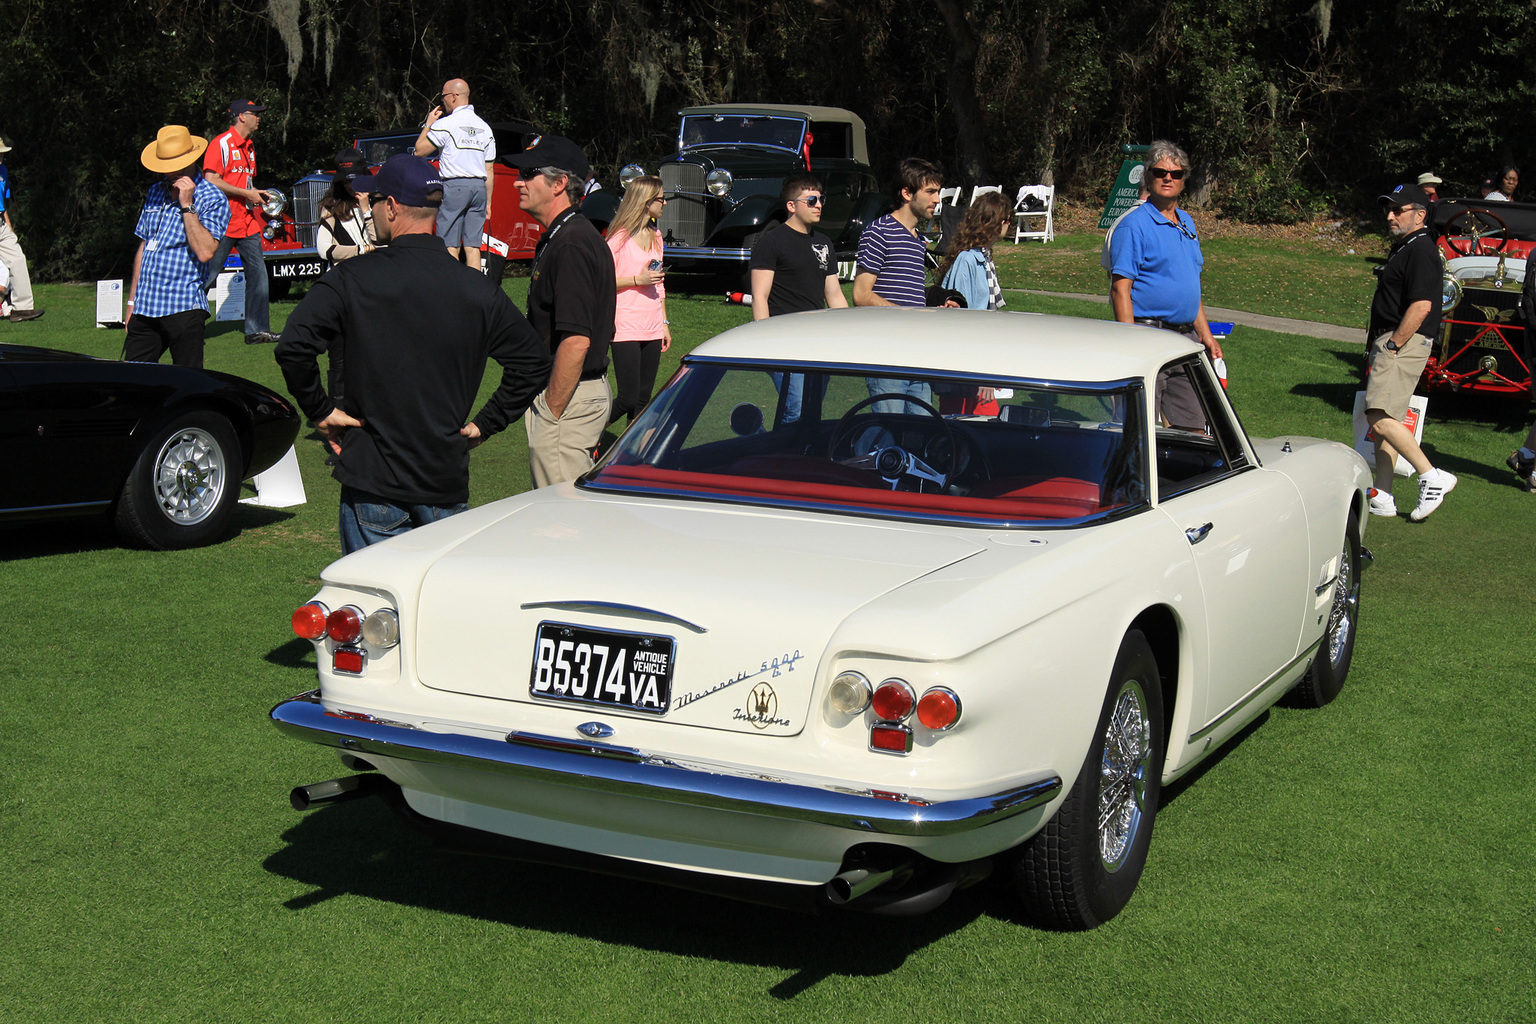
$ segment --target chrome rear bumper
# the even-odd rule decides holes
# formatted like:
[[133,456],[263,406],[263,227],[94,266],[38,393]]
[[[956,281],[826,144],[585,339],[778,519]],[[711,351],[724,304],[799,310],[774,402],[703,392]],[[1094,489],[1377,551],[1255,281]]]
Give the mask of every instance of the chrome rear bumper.
[[714,764],[691,764],[622,747],[513,732],[503,741],[469,735],[433,732],[356,713],[326,711],[316,690],[275,706],[270,715],[281,732],[292,737],[361,754],[440,765],[649,800],[842,828],[872,836],[949,836],[979,829],[1048,803],[1059,794],[1063,783],[1056,773],[1044,772],[1001,792],[982,797],[932,801],[913,796],[840,787],[830,782],[779,779]]

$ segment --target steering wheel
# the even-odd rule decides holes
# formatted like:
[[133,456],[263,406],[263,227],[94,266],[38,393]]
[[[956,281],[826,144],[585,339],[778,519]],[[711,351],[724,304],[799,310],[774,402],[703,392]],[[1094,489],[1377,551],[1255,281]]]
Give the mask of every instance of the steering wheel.
[[[1480,255],[1486,251],[1502,252],[1510,239],[1508,225],[1499,215],[1488,210],[1472,210],[1468,209],[1454,216],[1446,224],[1444,230],[1446,244],[1455,252],[1462,256]],[[1465,234],[1467,239],[1466,248],[1462,248],[1452,235]],[[1485,247],[1483,239],[1497,237],[1497,245]],[[1468,228],[1465,232],[1456,230],[1458,223],[1468,221]],[[1490,221],[1496,224],[1497,228],[1487,231],[1481,229]]]
[[[895,444],[886,446],[875,452],[845,460],[840,463],[855,468],[873,469],[895,489],[902,476],[911,476],[920,481],[927,480],[934,483],[941,489],[948,484],[948,476],[933,469],[916,456]],[[912,396],[898,393],[870,395],[857,402],[842,415],[833,430],[828,445],[827,458],[836,462],[836,451],[845,434],[851,433],[854,418],[859,411],[880,401],[899,401],[916,405],[935,419],[943,431],[949,450],[953,453],[958,452],[952,426],[933,406]],[[877,421],[898,416],[903,414],[879,413],[870,418]]]

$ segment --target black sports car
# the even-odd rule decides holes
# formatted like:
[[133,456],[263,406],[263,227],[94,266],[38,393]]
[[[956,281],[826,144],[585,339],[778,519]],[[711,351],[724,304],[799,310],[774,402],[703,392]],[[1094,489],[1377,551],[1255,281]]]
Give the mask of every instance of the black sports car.
[[159,550],[205,545],[221,538],[229,525],[243,480],[273,466],[296,438],[302,420],[288,400],[252,381],[222,373],[163,364],[99,359],[74,353],[0,343],[0,447],[6,468],[0,475],[0,525],[67,516],[109,513],[125,540]]

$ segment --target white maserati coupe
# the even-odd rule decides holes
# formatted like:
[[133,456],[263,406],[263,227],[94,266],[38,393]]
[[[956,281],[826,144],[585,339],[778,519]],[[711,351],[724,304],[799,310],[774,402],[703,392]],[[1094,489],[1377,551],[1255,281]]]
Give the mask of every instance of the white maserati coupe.
[[[1151,328],[1023,313],[876,308],[803,313],[745,325],[703,344],[592,472],[573,483],[508,498],[356,553],[327,567],[320,592],[293,614],[293,630],[316,645],[319,685],[271,711],[283,734],[335,748],[353,774],[294,789],[295,807],[374,794],[449,844],[796,907],[918,913],[994,873],[1021,898],[1027,917],[1049,928],[1093,928],[1126,906],[1146,861],[1161,790],[1278,700],[1319,707],[1338,695],[1350,665],[1358,623],[1368,467],[1348,445],[1301,437],[1249,439],[1203,351],[1179,335]],[[1170,429],[1156,412],[1159,388],[1181,378],[1194,388],[1206,422],[1197,429]]]

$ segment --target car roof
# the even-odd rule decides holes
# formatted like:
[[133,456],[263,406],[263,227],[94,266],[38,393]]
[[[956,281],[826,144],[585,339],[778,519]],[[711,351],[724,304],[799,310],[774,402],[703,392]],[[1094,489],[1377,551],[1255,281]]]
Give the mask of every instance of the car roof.
[[810,362],[901,367],[927,372],[955,372],[1036,380],[1089,383],[1151,378],[1167,362],[1199,351],[1200,346],[1179,334],[1150,327],[1035,313],[957,309],[866,307],[782,315],[731,329],[695,348],[693,355],[700,358]]
[[813,121],[853,123],[861,131],[865,128],[864,123],[858,115],[844,108],[809,105],[765,103],[746,104],[721,104],[690,107],[679,110],[679,116],[725,114],[760,114],[772,116],[798,116]]

